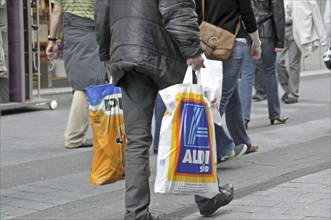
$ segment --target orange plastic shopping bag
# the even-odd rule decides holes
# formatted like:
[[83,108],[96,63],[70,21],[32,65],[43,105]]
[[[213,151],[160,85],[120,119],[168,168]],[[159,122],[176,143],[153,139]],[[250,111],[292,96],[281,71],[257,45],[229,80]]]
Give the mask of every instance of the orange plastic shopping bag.
[[93,132],[93,156],[90,177],[90,181],[92,185],[102,185],[120,180],[124,178],[125,170],[125,145],[126,141],[125,136],[124,122],[121,99],[122,101],[121,89],[111,84],[101,85],[91,86],[86,89],[89,103],[89,110],[91,125]]

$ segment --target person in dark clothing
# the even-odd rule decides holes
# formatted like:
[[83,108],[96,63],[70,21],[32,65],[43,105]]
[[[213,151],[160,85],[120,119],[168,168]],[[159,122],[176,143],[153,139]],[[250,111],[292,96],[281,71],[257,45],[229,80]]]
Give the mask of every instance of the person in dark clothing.
[[[148,178],[149,150],[152,142],[151,125],[155,100],[159,90],[177,83],[182,83],[187,69],[187,65],[191,65],[194,71],[204,66],[202,57],[203,49],[200,39],[200,35],[194,1],[190,0],[178,0],[174,1],[164,0],[153,1],[139,0],[112,1],[106,0],[96,0],[96,7],[95,16],[97,40],[100,46],[99,56],[101,61],[105,62],[109,69],[113,79],[113,83],[121,87],[122,93],[122,101],[125,124],[125,132],[127,136],[125,174],[125,210],[124,218],[128,220],[140,219],[144,220],[157,219],[149,212],[150,196],[150,190]],[[201,214],[208,216],[212,214],[220,207],[228,204],[233,198],[233,188],[232,184],[227,184],[221,188],[218,195],[211,199],[203,198],[197,202]]]
[[[274,122],[284,124],[288,119],[288,117],[281,115],[280,103],[278,95],[278,84],[276,70],[276,64],[277,52],[281,52],[284,46],[285,24],[285,19],[284,4],[283,0],[265,0],[267,1],[252,0],[251,2],[257,22],[262,44],[262,56],[261,56],[264,69],[264,76],[267,94],[268,108],[270,123],[274,125]],[[240,83],[241,96],[241,100],[243,104],[243,114],[247,125],[250,120],[251,102],[251,97],[255,71],[256,71],[256,61],[250,57],[250,47],[246,47],[245,58],[242,67],[242,75]]]
[[[258,145],[252,144],[250,139],[246,131],[242,114],[242,109],[239,94],[238,80],[240,75],[244,54],[244,50],[246,45],[247,32],[253,41],[251,55],[253,59],[259,59],[261,54],[260,42],[255,19],[251,5],[250,0],[236,0],[232,1],[224,0],[205,0],[204,15],[204,20],[208,22],[223,28],[233,33],[235,33],[237,22],[241,19],[247,31],[246,32],[243,27],[238,32],[233,50],[228,60],[223,61],[223,72],[222,95],[219,109],[221,116],[225,113],[226,125],[230,134],[227,134],[222,126],[215,125],[215,129],[217,149],[218,162],[219,166],[231,160],[239,158],[247,152],[257,151]],[[201,22],[202,20],[202,4],[201,0],[195,0],[198,14]]]

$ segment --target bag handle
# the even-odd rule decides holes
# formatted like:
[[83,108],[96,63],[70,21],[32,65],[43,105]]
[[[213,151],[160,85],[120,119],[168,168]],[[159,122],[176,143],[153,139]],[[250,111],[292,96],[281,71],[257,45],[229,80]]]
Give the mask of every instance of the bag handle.
[[[201,85],[201,75],[200,71],[195,71],[193,70],[191,65],[189,65],[185,74],[184,81],[183,79],[183,84],[197,84]],[[193,78],[194,74],[196,75],[197,79],[197,83],[194,83],[194,79]]]
[[[202,0],[202,21],[204,21],[204,16],[205,4],[205,0]],[[237,35],[238,31],[239,33],[240,25],[240,16],[236,26],[236,30],[234,35]]]
[[109,83],[107,84],[112,84],[113,83],[113,79],[111,75],[109,67],[105,64],[104,63],[105,69],[105,81]]

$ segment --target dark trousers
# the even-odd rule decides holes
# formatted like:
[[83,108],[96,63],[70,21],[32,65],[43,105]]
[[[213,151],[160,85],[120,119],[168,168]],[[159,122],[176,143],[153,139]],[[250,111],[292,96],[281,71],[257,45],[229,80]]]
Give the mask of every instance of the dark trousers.
[[[124,76],[120,79],[119,84],[122,90],[122,100],[126,134],[128,141],[126,145],[126,157],[125,186],[126,190],[125,197],[125,205],[126,209],[124,218],[127,220],[147,220],[151,218],[148,208],[150,203],[150,189],[148,177],[149,149],[152,143],[151,125],[155,100],[159,89],[155,82],[151,78],[150,76],[135,71],[131,71],[124,74]],[[214,203],[214,200],[196,196],[196,201],[198,204],[199,208],[207,208]]]
[[122,90],[122,98],[125,126],[125,130],[128,141],[126,147],[126,157],[125,186],[126,190],[125,197],[125,207],[126,205],[125,219],[149,219],[150,215],[148,208],[150,201],[150,190],[148,176],[149,152],[149,148],[152,144],[151,125],[153,114],[154,104],[158,89],[157,85],[152,80],[149,76],[135,71],[131,71],[124,74],[123,78],[118,82]]

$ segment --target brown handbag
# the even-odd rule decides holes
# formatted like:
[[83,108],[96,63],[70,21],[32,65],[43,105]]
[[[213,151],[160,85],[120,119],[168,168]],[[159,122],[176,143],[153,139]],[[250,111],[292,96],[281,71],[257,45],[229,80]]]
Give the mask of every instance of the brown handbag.
[[[206,57],[214,58],[215,59],[220,60],[224,60],[228,59],[233,49],[235,41],[235,39],[240,27],[240,19],[237,24],[236,30],[234,34],[222,28],[212,24],[205,21],[202,22],[200,26],[200,30],[201,40],[205,50],[205,53]],[[203,21],[204,19],[204,8],[205,0],[202,0],[202,9]]]

